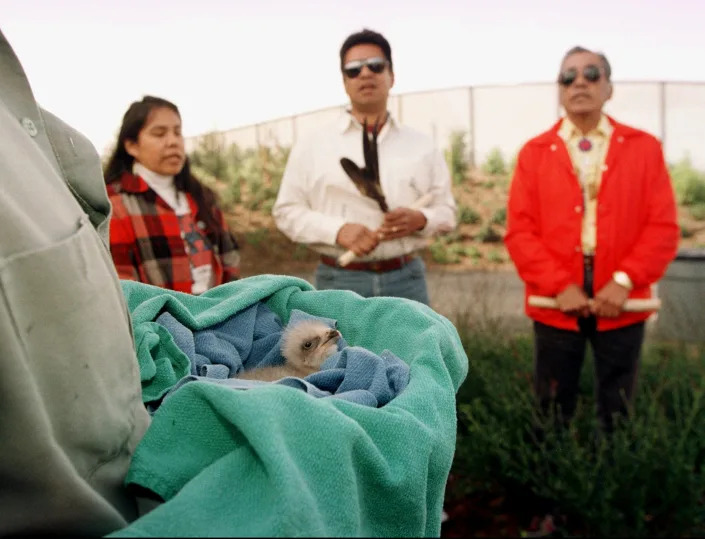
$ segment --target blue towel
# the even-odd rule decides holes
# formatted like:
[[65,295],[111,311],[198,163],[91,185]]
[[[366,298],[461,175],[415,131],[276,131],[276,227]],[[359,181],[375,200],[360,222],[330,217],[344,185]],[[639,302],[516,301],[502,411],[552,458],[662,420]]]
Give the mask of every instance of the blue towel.
[[[280,318],[263,303],[259,302],[210,327],[192,331],[167,311],[159,315],[155,321],[165,327],[172,336],[174,343],[184,352],[191,362],[190,374],[180,379],[167,393],[164,398],[168,398],[187,383],[198,381],[218,383],[236,389],[248,389],[271,383],[230,378],[244,369],[283,364],[280,346],[283,327]],[[409,377],[409,366],[387,349],[377,355],[362,347],[349,347],[342,337],[338,342],[338,352],[327,359],[319,371],[304,378],[286,377],[274,382],[304,391],[317,398],[334,397],[369,406],[380,407],[386,404],[406,387]],[[324,317],[314,316],[294,308],[290,315],[289,326],[306,319],[317,319],[332,328],[337,328],[336,320]],[[149,409],[153,414],[161,403],[150,403]]]
[[257,365],[275,365],[283,362],[279,347],[279,341],[283,330],[283,326],[278,316],[269,309],[264,303],[258,302],[209,327],[193,331],[173,316],[169,311],[165,311],[154,320],[165,327],[172,336],[175,344],[184,352],[191,362],[191,375],[221,379],[238,374],[242,369]]

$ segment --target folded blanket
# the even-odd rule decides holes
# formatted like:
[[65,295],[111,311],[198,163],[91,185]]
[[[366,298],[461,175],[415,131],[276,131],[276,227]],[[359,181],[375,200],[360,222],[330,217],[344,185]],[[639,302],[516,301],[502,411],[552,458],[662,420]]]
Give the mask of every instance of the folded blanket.
[[[444,490],[454,453],[456,428],[455,393],[467,374],[468,362],[456,330],[449,321],[420,303],[397,298],[364,298],[347,291],[315,291],[308,282],[292,277],[261,275],[222,285],[196,297],[125,280],[122,285],[131,315],[140,364],[147,363],[143,375],[145,391],[166,392],[191,371],[188,357],[177,347],[167,329],[153,321],[165,310],[194,331],[210,327],[261,301],[286,323],[294,310],[334,319],[348,343],[380,356],[385,349],[409,365],[408,387],[382,407],[365,406],[340,398],[318,398],[283,384],[270,384],[248,391],[235,391],[218,383],[188,382],[162,402],[133,457],[126,483],[144,486],[167,501],[112,536],[439,536]],[[327,371],[313,374],[323,378]]]

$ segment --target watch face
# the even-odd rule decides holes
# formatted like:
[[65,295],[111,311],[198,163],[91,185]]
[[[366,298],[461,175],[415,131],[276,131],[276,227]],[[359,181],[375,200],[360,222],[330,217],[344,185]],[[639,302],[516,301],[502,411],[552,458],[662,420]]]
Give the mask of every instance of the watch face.
[[616,283],[628,289],[632,289],[632,284],[630,279],[626,273],[621,271],[618,271],[613,274],[613,278]]

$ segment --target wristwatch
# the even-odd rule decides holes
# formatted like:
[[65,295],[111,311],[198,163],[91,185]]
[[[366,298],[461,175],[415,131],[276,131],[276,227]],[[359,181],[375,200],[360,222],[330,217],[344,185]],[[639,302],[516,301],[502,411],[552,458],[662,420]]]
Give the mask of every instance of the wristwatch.
[[625,288],[630,291],[633,287],[633,284],[627,273],[623,271],[615,271],[612,276],[613,280],[619,285]]

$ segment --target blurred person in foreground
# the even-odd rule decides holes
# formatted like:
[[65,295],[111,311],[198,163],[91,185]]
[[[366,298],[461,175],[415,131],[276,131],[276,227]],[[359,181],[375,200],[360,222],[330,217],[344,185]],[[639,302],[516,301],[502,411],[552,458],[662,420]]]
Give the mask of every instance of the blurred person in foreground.
[[132,103],[124,115],[116,145],[105,169],[105,180],[113,210],[110,226],[110,249],[120,278],[138,281],[187,293],[200,294],[217,285],[238,279],[240,275],[238,246],[217,203],[215,193],[192,175],[185,152],[180,113],[176,105],[160,97],[146,96],[141,100]]
[[[388,110],[389,92],[394,83],[391,47],[385,36],[368,29],[347,36],[339,51],[343,85],[350,99],[350,107],[332,124],[323,126],[310,136],[296,143],[292,149],[273,210],[276,225],[290,240],[307,245],[321,255],[315,274],[315,286],[319,289],[350,289],[363,296],[398,296],[429,304],[424,261],[417,254],[434,234],[451,231],[456,225],[456,206],[452,195],[450,177],[446,163],[430,138],[400,123]],[[365,123],[370,131],[378,124],[379,132],[377,140],[380,184],[390,209],[384,213],[375,201],[361,194],[341,166],[343,156],[363,165],[362,136]],[[357,258],[342,268],[338,263],[338,257],[348,250],[353,251]],[[414,202],[428,193],[432,201],[424,207],[413,209]]]
[[[588,341],[593,352],[596,388],[597,414],[603,433],[613,431],[615,415],[624,416],[633,397],[648,312],[624,312],[623,307],[628,298],[651,298],[652,289],[676,254],[679,237],[675,199],[660,142],[651,134],[620,123],[603,112],[604,103],[612,96],[611,67],[605,55],[575,46],[564,55],[558,78],[558,92],[566,115],[549,130],[528,141],[520,151],[509,194],[505,243],[526,289],[526,313],[533,321],[535,367],[533,387],[543,410],[557,413],[564,425],[573,417],[576,406],[579,378]],[[558,309],[531,306],[527,299],[532,295],[554,297]]]
[[144,408],[128,310],[108,249],[108,222],[110,211],[97,152],[85,137],[37,105],[23,68],[0,30],[0,176],[2,183],[0,202],[0,346],[2,413],[0,419],[0,535],[103,535],[123,527],[138,516],[137,502],[122,485],[133,453],[149,424],[149,415]]

